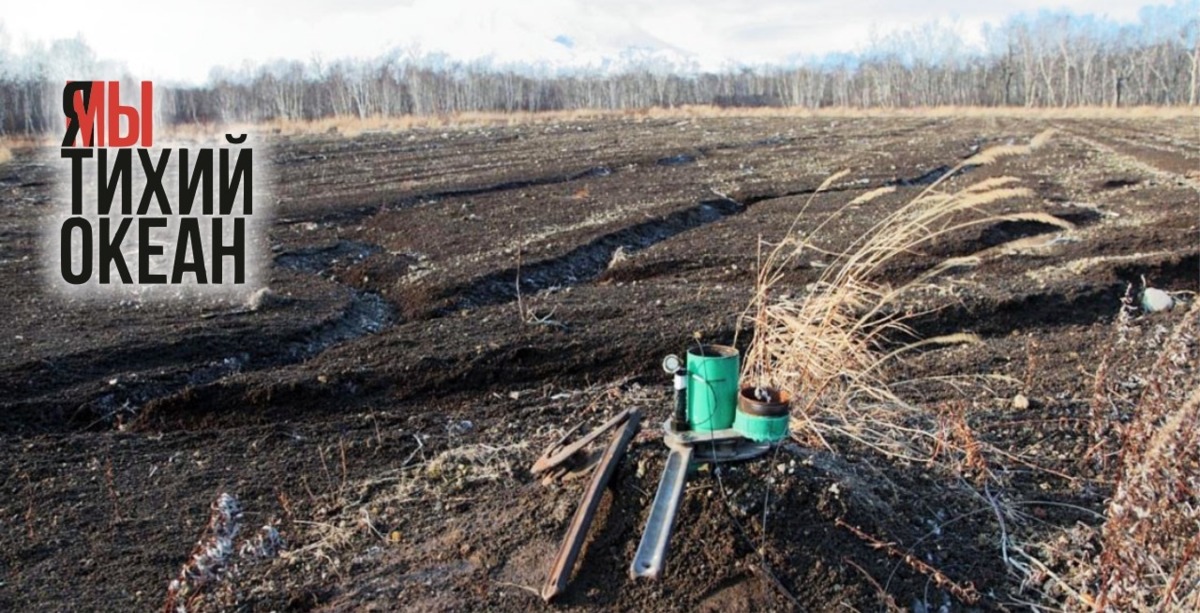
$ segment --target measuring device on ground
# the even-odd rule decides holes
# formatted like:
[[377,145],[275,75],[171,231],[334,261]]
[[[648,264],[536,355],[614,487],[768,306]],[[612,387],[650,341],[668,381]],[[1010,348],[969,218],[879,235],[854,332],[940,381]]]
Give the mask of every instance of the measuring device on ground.
[[[672,414],[661,424],[668,455],[647,522],[630,570],[633,578],[656,578],[662,576],[672,531],[691,465],[746,460],[760,457],[788,433],[789,403],[785,393],[765,388],[739,388],[740,357],[736,348],[719,345],[702,345],[688,351],[686,361],[669,354],[662,362],[663,369],[673,376],[675,394]],[[564,592],[606,486],[638,428],[641,414],[637,408],[628,408],[573,442],[567,442],[580,426],[571,429],[541,455],[530,470],[533,475],[543,474],[552,479],[569,471],[570,464],[577,462],[586,446],[613,430],[611,441],[592,472],[592,477],[550,568],[541,595],[548,602]]]
[[668,449],[668,455],[645,528],[630,569],[632,578],[659,578],[664,571],[669,541],[684,491],[690,466],[697,464],[748,460],[762,456],[788,433],[789,405],[786,393],[760,388],[739,388],[740,356],[736,348],[720,345],[704,345],[688,351],[686,363],[675,355],[669,355],[662,361],[663,369],[673,376],[675,394],[673,414],[662,424],[664,442]]

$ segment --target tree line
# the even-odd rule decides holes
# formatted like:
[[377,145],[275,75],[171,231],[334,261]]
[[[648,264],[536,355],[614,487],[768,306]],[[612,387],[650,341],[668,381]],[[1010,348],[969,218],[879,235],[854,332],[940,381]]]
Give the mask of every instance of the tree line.
[[[1119,24],[1106,19],[1060,12],[1020,16],[979,32],[981,41],[969,41],[951,24],[933,23],[879,37],[858,53],[826,56],[790,66],[741,67],[719,72],[682,71],[649,58],[614,73],[597,73],[500,68],[482,62],[458,63],[441,56],[410,57],[396,52],[368,61],[281,61],[236,72],[215,70],[205,85],[157,87],[156,112],[159,123],[198,123],[445,114],[476,111],[499,112],[599,109],[617,110],[688,105],[895,108],[958,106],[1072,107],[1077,106],[1197,105],[1200,100],[1200,2],[1189,0],[1171,6],[1144,8],[1137,23]],[[120,66],[98,61],[82,41],[75,38],[19,55],[0,49],[0,134],[36,134],[61,128],[61,84],[68,78],[120,73]]]

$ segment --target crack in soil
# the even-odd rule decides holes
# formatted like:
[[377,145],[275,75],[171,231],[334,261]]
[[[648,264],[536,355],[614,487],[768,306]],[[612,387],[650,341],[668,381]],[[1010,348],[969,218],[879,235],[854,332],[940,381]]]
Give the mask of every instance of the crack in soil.
[[282,218],[276,222],[283,226],[301,223],[320,223],[351,222],[363,219],[384,211],[398,210],[447,198],[466,197],[524,189],[541,186],[566,183],[583,179],[609,176],[615,172],[609,166],[601,165],[588,168],[579,172],[507,181],[478,187],[456,188],[435,191],[404,197],[392,203],[359,207],[322,215],[318,217]]
[[655,163],[659,166],[670,167],[687,165],[696,162],[699,158],[695,155],[684,153],[658,159]]
[[307,247],[281,253],[275,256],[275,264],[286,269],[308,272],[319,273],[338,263],[348,260],[358,262],[371,255],[382,252],[382,248],[377,245],[357,241],[339,240],[331,245]]
[[[567,287],[592,280],[606,270],[616,250],[622,248],[629,252],[641,250],[690,230],[712,223],[745,210],[747,206],[733,200],[721,198],[702,201],[696,205],[655,219],[643,222],[600,236],[560,256],[525,265],[520,268],[520,284],[522,292],[534,292],[551,287]],[[517,267],[512,267],[484,275],[473,280],[445,291],[442,297],[457,301],[447,312],[505,303],[516,299]]]
[[349,303],[339,316],[322,324],[306,334],[306,340],[294,344],[286,351],[287,359],[272,365],[279,366],[301,362],[314,357],[328,349],[364,336],[381,332],[396,323],[396,315],[391,305],[376,293],[347,288],[351,293],[351,298]]
[[480,187],[456,188],[441,190],[404,198],[383,208],[387,210],[403,209],[420,203],[455,197],[467,197],[485,194],[516,190],[547,185],[566,183],[583,179],[609,176],[615,172],[609,167],[604,165],[596,166],[574,173],[562,175],[553,175],[545,177],[507,181]]

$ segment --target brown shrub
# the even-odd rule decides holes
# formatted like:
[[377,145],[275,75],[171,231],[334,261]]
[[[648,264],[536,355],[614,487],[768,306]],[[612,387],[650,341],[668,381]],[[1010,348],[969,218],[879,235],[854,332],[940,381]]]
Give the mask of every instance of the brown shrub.
[[1200,356],[1200,304],[1198,300],[1169,327],[1162,323],[1162,317],[1135,319],[1128,303],[1117,318],[1109,357],[1099,369],[1095,384],[1094,419],[1109,421],[1106,428],[1093,427],[1099,448],[1118,448],[1113,489],[1099,526],[1080,525],[1044,536],[1027,548],[1036,555],[1019,550],[1027,564],[1017,564],[1029,572],[1025,582],[1040,587],[1046,597],[1072,610],[1119,611],[1200,611],[1200,375],[1195,366]]

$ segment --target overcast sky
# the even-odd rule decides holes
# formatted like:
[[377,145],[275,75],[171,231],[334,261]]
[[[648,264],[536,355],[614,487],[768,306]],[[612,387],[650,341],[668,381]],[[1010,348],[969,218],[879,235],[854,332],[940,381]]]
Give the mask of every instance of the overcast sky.
[[486,2],[481,0],[212,0],[196,3],[154,1],[100,2],[93,0],[11,0],[0,16],[9,46],[18,51],[30,42],[82,36],[100,59],[121,61],[139,78],[203,83],[214,65],[233,67],[279,59],[301,60],[375,57],[396,47],[419,53],[443,52],[457,59],[491,58],[498,63],[545,63],[551,65],[595,65],[630,48],[651,49],[662,54],[691,61],[701,68],[718,68],[733,63],[779,63],[796,56],[858,49],[876,33],[939,19],[955,21],[970,38],[984,22],[998,23],[1016,13],[1063,9],[1106,17],[1123,22],[1134,21],[1145,1],[1097,0],[1019,0],[1002,2],[878,0],[515,0]]

